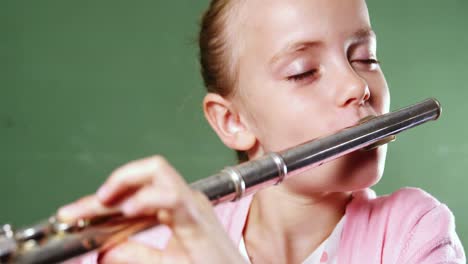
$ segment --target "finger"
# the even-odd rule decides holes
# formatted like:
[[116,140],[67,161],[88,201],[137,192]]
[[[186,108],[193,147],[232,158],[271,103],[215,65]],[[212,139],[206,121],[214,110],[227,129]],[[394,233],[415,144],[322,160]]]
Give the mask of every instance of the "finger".
[[174,234],[178,239],[185,240],[193,240],[194,237],[200,236],[204,236],[211,233],[215,230],[214,227],[219,226],[218,219],[215,214],[211,203],[203,193],[196,191],[191,191],[190,194],[189,199],[184,199],[185,202],[181,203],[178,207],[174,207],[174,210],[170,211],[163,211],[158,212],[158,219],[160,222],[172,227]]
[[153,182],[157,178],[158,184],[165,185],[169,188],[172,188],[172,185],[177,184],[181,181],[181,177],[163,157],[157,156],[132,162],[116,170],[100,188],[97,194],[102,203],[109,205],[115,204],[130,194],[128,193],[140,188],[149,183]]
[[138,191],[134,195],[123,201],[120,207],[124,215],[131,217],[138,215],[154,215],[158,210],[165,209],[169,209],[172,211],[178,209],[183,206],[184,200],[191,199],[188,197],[184,197],[179,190],[175,189],[168,189],[161,186],[156,186],[150,185]]
[[198,205],[201,210],[205,212],[213,212],[213,205],[212,203],[205,194],[199,191],[192,191],[192,193],[194,200]]
[[152,181],[152,174],[149,166],[141,161],[134,161],[123,166],[115,170],[101,186],[97,192],[97,196],[102,203],[107,204],[111,204],[117,202],[121,198],[142,186]]
[[99,263],[107,264],[110,263],[114,264],[127,263],[154,263],[158,264],[179,263],[188,263],[187,259],[183,253],[179,249],[178,251],[164,252],[164,253],[156,249],[152,248],[140,243],[132,241],[128,241],[115,247],[108,251],[101,254],[99,258]]
[[60,208],[57,213],[57,217],[62,221],[68,222],[72,222],[84,218],[88,218],[94,216],[103,215],[107,215],[112,214],[117,212],[117,209],[113,208],[106,207],[99,201],[95,195],[90,195],[82,198],[75,202]]
[[[191,238],[202,230],[208,232],[211,230],[211,223],[217,223],[217,219],[213,212],[212,205],[202,193],[193,191],[187,192],[182,192],[178,193],[177,190],[171,190],[163,189],[158,186],[148,186],[141,190],[137,193],[123,202],[121,206],[122,213],[128,217],[133,217],[139,215],[149,215],[156,216],[160,223],[171,227],[182,236],[188,233]],[[209,224],[202,225],[208,221]]]

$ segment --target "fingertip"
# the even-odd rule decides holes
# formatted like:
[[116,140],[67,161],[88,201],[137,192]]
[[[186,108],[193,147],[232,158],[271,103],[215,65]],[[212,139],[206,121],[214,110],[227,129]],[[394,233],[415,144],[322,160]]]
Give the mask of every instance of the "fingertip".
[[62,220],[60,221],[70,222],[76,220],[79,216],[78,210],[76,206],[77,205],[69,204],[71,205],[64,206],[58,209],[57,214],[58,219]]
[[108,207],[100,202],[98,198],[94,195],[90,195],[82,198],[75,202],[68,205],[62,207],[58,209],[57,214],[58,219],[67,222],[75,221],[84,218],[89,218],[97,216],[114,214],[114,213],[118,212],[117,208],[112,207]]
[[123,213],[127,216],[130,217],[134,216],[138,213],[137,209],[132,201],[127,201],[123,203],[121,208]]
[[98,190],[96,194],[97,198],[103,203],[107,203],[110,199],[111,193],[109,186],[106,185],[102,185]]

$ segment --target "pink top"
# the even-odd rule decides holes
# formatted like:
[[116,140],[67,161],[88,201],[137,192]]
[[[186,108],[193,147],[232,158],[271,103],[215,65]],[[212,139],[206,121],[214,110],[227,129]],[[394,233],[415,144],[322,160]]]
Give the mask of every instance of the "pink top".
[[[386,196],[376,197],[374,192],[369,189],[353,193],[353,198],[346,208],[346,219],[338,251],[338,263],[350,264],[401,263],[409,264],[414,263],[466,263],[465,253],[455,230],[454,218],[450,210],[446,206],[424,191],[416,188],[404,188]],[[239,245],[252,197],[248,196],[235,203],[228,203],[217,206],[215,210],[222,224],[235,244]],[[170,237],[170,230],[166,227],[160,226],[136,235],[134,239],[159,249],[164,248]],[[97,254],[93,252],[72,261],[76,263],[96,263]]]

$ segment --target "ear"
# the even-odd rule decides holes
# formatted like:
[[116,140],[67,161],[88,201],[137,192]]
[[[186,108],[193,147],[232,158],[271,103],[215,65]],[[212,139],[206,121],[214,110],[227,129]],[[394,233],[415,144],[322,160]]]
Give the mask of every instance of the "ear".
[[212,93],[208,93],[205,97],[203,103],[204,113],[206,118],[211,126],[225,145],[232,149],[243,151],[247,151],[254,147],[257,140],[254,134],[248,130],[246,125],[238,112],[234,108],[231,102],[219,95]]

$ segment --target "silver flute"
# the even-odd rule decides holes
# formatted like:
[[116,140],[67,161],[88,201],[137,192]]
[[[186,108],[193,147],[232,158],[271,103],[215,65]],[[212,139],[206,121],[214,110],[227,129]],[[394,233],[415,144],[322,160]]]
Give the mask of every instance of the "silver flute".
[[[435,99],[428,99],[418,103],[383,115],[364,118],[358,125],[344,129],[332,135],[310,141],[283,151],[266,155],[261,158],[227,168],[216,174],[192,183],[190,187],[205,194],[213,204],[238,200],[265,187],[281,183],[285,179],[304,171],[357,150],[367,150],[375,148],[394,140],[396,134],[429,121],[438,119],[441,113],[440,103]],[[64,261],[96,249],[103,250],[116,244],[136,233],[157,225],[156,217],[126,218],[118,214],[114,214],[88,219],[82,219],[72,223],[62,222],[54,216],[36,225],[15,231],[10,225],[4,225],[0,230],[0,263],[54,263]]]

